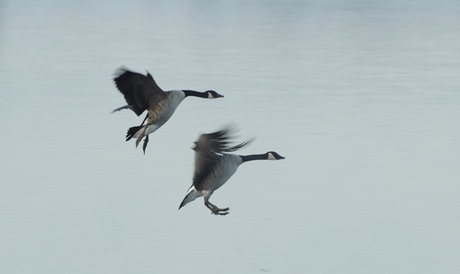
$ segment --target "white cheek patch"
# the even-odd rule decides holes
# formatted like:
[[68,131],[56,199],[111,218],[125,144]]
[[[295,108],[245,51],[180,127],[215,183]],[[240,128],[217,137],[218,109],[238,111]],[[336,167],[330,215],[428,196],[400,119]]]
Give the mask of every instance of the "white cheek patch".
[[208,99],[214,99],[215,97],[210,93],[208,93]]
[[268,160],[276,160],[276,159],[273,155],[272,153],[268,153]]

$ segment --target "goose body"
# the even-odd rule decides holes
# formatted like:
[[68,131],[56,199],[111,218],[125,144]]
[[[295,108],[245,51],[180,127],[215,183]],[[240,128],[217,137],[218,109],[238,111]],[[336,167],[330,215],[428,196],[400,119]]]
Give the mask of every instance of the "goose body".
[[170,119],[181,102],[185,99],[185,95],[183,91],[179,90],[174,90],[172,91],[165,92],[166,94],[165,98],[157,102],[154,108],[148,109],[148,112],[141,126],[137,127],[134,127],[128,131],[127,137],[127,141],[134,137],[138,139],[136,147],[142,137],[147,136],[155,131],[166,123]]
[[128,105],[115,109],[113,112],[124,109],[130,109],[139,116],[147,109],[147,114],[143,122],[140,126],[131,127],[128,131],[126,137],[126,142],[132,138],[136,138],[136,148],[141,140],[145,137],[143,148],[144,154],[148,141],[148,135],[152,133],[165,124],[171,117],[177,108],[184,99],[189,96],[211,99],[219,98],[223,96],[212,90],[202,92],[191,90],[179,90],[163,91],[156,83],[150,73],[146,75],[130,71],[122,67],[117,70],[114,75],[114,81],[118,90],[123,94]]
[[187,192],[186,196],[182,202],[179,209],[199,197],[204,196],[210,197],[213,193],[216,190],[226,183],[226,182],[237,170],[239,166],[242,162],[241,158],[237,155],[228,154],[224,154],[216,163],[215,167],[213,169],[212,174],[203,179],[203,184],[210,186],[205,188],[195,185],[195,179],[194,182]]
[[189,188],[185,197],[180,205],[179,209],[199,197],[203,196],[206,207],[210,209],[213,214],[218,215],[227,215],[229,208],[219,208],[208,201],[214,191],[218,189],[228,181],[242,163],[254,160],[279,160],[284,158],[275,152],[271,151],[264,154],[243,155],[228,154],[228,152],[235,151],[251,143],[253,139],[248,140],[238,145],[231,147],[228,145],[230,140],[229,131],[231,131],[227,128],[220,131],[208,134],[202,134],[196,143],[195,141],[195,168],[192,186]]

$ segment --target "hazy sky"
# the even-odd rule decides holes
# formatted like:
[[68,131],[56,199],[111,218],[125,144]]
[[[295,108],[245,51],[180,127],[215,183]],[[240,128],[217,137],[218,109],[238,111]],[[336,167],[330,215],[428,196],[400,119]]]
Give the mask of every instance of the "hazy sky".
[[[459,188],[460,78],[460,4],[454,1],[369,1],[310,1],[256,2],[228,1],[116,2],[61,2],[60,1],[0,1],[0,221],[0,270],[5,273],[343,273],[458,273],[460,269],[460,211]],[[257,139],[239,154],[264,153],[272,149],[287,158],[283,161],[257,161],[242,165],[233,177],[210,200],[219,207],[231,207],[229,216],[212,216],[200,198],[177,211],[192,179],[194,155],[191,147],[200,133],[212,131],[227,123],[234,123],[241,129],[238,141],[257,135]],[[143,121],[129,110],[110,115],[111,110],[126,103],[111,81],[112,73],[121,65],[143,73],[148,70],[164,90],[178,89],[215,90],[226,97],[218,100],[185,99],[167,125],[151,135],[146,155],[125,139],[126,129]]]

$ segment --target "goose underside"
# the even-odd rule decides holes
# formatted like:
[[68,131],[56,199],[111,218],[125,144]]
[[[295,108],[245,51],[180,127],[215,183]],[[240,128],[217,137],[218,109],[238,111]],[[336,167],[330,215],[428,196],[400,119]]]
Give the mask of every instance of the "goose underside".
[[129,128],[126,137],[126,141],[130,140],[132,138],[139,138],[141,139],[146,136],[152,133],[158,129],[160,127],[157,125],[140,125],[142,126],[137,126]]

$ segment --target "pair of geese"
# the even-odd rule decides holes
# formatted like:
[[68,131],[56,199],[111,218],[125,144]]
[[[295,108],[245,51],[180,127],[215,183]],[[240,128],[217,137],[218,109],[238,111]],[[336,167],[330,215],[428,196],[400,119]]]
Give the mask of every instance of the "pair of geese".
[[[179,209],[203,195],[205,205],[214,215],[225,215],[229,213],[229,208],[220,208],[211,203],[209,199],[215,190],[221,187],[236,171],[242,163],[254,160],[279,160],[284,158],[274,151],[270,151],[264,154],[242,155],[228,154],[252,143],[253,138],[236,145],[232,145],[232,127],[226,127],[216,132],[201,135],[195,143],[195,167],[192,186],[188,190],[186,195],[180,205]],[[113,112],[125,109],[131,109],[138,117],[147,109],[147,115],[141,125],[129,128],[126,137],[126,141],[136,137],[136,148],[144,138],[143,148],[144,154],[149,140],[149,135],[166,123],[173,114],[183,99],[190,96],[211,99],[224,97],[213,90],[202,92],[190,90],[179,90],[163,91],[156,83],[150,73],[146,75],[140,74],[122,67],[114,72],[114,81],[118,89],[123,95],[128,105],[117,108]]]

